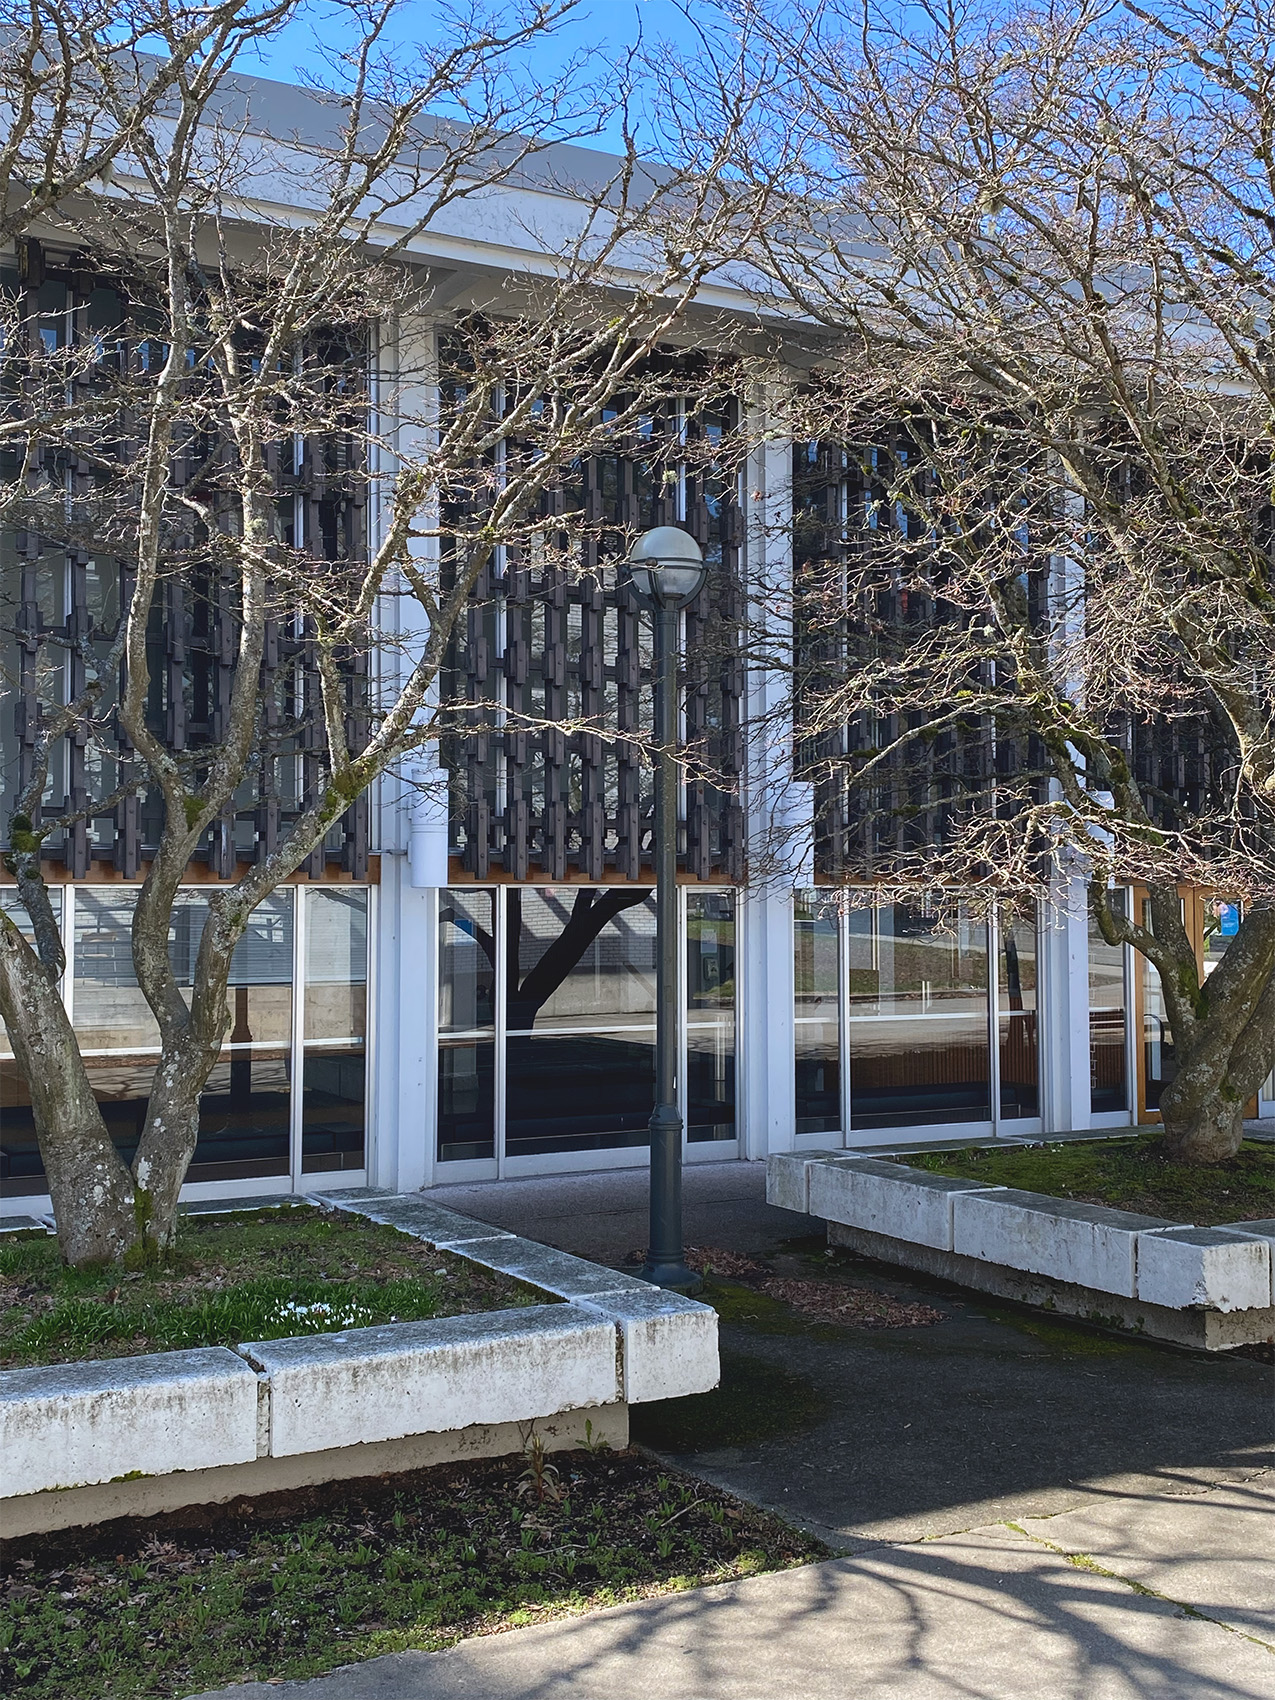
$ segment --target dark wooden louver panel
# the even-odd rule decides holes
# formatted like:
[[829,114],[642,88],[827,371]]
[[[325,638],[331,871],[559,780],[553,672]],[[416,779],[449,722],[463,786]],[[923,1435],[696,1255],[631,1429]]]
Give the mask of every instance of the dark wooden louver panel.
[[[881,658],[902,657],[921,633],[961,616],[941,596],[916,587],[901,568],[910,550],[909,517],[888,501],[884,477],[873,476],[887,455],[901,451],[893,444],[850,452],[834,444],[813,443],[796,446],[793,463],[795,578],[797,590],[795,701],[796,709],[797,772],[815,784],[816,868],[831,880],[886,878],[949,840],[958,821],[973,810],[1011,816],[1046,783],[1041,749],[1009,716],[978,714],[924,733],[929,716],[863,712],[842,720],[825,707],[853,671]],[[907,741],[861,785],[852,778],[861,759],[889,745],[910,729],[924,734]],[[1039,617],[1044,589],[1043,567],[1032,567],[1027,574],[1034,618]],[[917,562],[923,560],[924,528],[912,520]]]
[[[678,523],[677,491],[652,476],[649,463],[638,451],[598,458],[577,469],[575,481],[548,497],[541,512],[547,536],[565,544],[553,521],[568,512],[585,516],[585,537],[569,567],[549,550],[549,565],[509,556],[484,573],[470,600],[467,622],[451,646],[442,697],[454,707],[453,728],[443,741],[442,758],[451,775],[451,848],[474,878],[650,880],[653,786],[648,747],[653,723],[650,621],[616,578],[623,535],[656,524]],[[742,524],[735,479],[704,472],[683,477],[683,523],[704,549],[710,572],[705,589],[687,612],[683,678],[687,756],[682,867],[693,879],[740,881],[744,870],[741,808],[743,676],[740,657]],[[732,417],[725,411],[691,427],[705,433],[730,429]]]
[[[74,692],[84,684],[83,646],[108,650],[131,588],[126,564],[93,551],[92,539],[68,532],[46,537],[21,530],[4,541],[1,624],[15,677],[6,681],[5,725],[0,728],[5,796],[10,798],[29,778],[40,725],[40,688],[47,698],[52,657],[65,667],[65,689]],[[170,539],[170,566],[147,634],[151,684],[148,715],[154,729],[174,752],[195,752],[220,740],[230,695],[237,628],[234,588],[194,533]],[[268,630],[261,675],[262,729],[269,753],[244,780],[233,809],[212,825],[194,857],[220,879],[269,852],[319,783],[318,693],[310,637],[302,622],[280,617]],[[0,274],[0,286],[16,295],[32,339],[98,339],[103,383],[118,375],[144,380],[156,351],[120,293],[89,273],[47,266],[37,244],[28,243],[20,271]],[[329,563],[358,557],[365,548],[366,497],[355,432],[306,441],[296,462],[273,447],[269,465],[277,484],[282,539]],[[44,856],[78,879],[97,861],[133,879],[156,846],[162,821],[160,796],[146,790],[44,842]],[[113,715],[91,737],[81,728],[56,753],[43,809],[46,818],[84,807],[92,798],[110,796],[131,750]],[[367,875],[369,803],[365,795],[353,804],[302,868],[316,878],[335,865],[357,880]],[[196,486],[213,502],[218,444],[190,435],[178,444],[170,474],[175,487]],[[42,467],[73,496],[88,499],[98,475],[86,459],[45,450]],[[345,666],[349,683],[349,734],[356,748],[367,733],[367,657],[352,653]],[[122,436],[114,450],[125,463],[137,446]],[[356,350],[346,352],[353,369],[362,366]]]

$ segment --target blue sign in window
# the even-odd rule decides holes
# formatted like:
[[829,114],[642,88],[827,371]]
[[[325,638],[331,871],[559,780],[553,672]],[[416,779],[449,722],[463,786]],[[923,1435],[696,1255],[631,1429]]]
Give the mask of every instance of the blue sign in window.
[[1237,935],[1240,927],[1240,913],[1238,904],[1224,903],[1219,906],[1219,934],[1225,938],[1231,938]]

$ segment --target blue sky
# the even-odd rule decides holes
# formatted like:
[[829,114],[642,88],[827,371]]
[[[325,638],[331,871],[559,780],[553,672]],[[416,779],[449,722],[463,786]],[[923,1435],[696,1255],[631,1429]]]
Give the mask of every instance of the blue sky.
[[[584,0],[579,9],[549,38],[542,39],[527,55],[528,70],[549,80],[572,55],[586,50],[597,54],[598,89],[607,90],[607,66],[618,64],[640,36],[649,48],[663,42],[688,52],[698,47],[698,36],[683,10],[671,0]],[[307,70],[318,75],[322,64],[321,41],[333,39],[335,13],[319,0],[303,7],[296,19],[259,54],[242,65],[279,80],[292,81]],[[436,40],[445,26],[443,12],[430,0],[406,0],[395,32],[399,40]],[[617,121],[588,146],[620,146],[622,135]],[[687,10],[708,17],[709,9],[688,0]]]

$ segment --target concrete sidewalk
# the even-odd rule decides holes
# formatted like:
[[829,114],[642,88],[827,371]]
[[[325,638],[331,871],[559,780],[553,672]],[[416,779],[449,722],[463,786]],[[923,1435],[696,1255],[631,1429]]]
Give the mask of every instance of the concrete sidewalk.
[[303,1684],[243,1685],[219,1691],[216,1700],[259,1700],[292,1693],[307,1700],[712,1700],[1130,1700],[1275,1700],[1275,1473],[1193,1495],[1124,1499],[1022,1526],[995,1525],[922,1543],[879,1547],[856,1556],[464,1642],[446,1653],[392,1655]]
[[[726,1351],[799,1377],[819,1391],[826,1413],[811,1428],[734,1447],[678,1454],[669,1461],[811,1528],[847,1556],[816,1565],[468,1641],[445,1654],[397,1654],[302,1684],[244,1685],[221,1691],[220,1700],[295,1694],[302,1700],[1137,1700],[1275,1700],[1275,1379],[1268,1364],[1124,1340],[865,1263],[849,1277],[944,1311],[935,1327],[891,1330],[780,1328],[741,1315],[721,1329]],[[646,1243],[646,1177],[626,1171],[435,1190],[448,1206],[599,1261],[616,1264]],[[819,1273],[821,1223],[766,1206],[762,1164],[690,1166],[685,1176],[687,1242],[764,1256],[782,1273]]]
[[[732,1360],[793,1376],[816,1391],[827,1413],[814,1427],[736,1445],[665,1453],[675,1465],[783,1515],[848,1554],[885,1542],[904,1544],[1008,1520],[1048,1516],[1112,1497],[1192,1493],[1275,1465],[1275,1377],[1270,1366],[1229,1354],[1204,1354],[1114,1335],[877,1265],[850,1261],[845,1278],[942,1310],[945,1320],[937,1327],[893,1329],[782,1327],[738,1304],[720,1329],[729,1378]],[[583,1256],[614,1264],[646,1243],[646,1178],[640,1171],[615,1172],[437,1189],[430,1195],[458,1210]],[[823,1222],[766,1205],[762,1163],[688,1165],[684,1181],[686,1241],[767,1258],[775,1272],[800,1278],[825,1274]]]

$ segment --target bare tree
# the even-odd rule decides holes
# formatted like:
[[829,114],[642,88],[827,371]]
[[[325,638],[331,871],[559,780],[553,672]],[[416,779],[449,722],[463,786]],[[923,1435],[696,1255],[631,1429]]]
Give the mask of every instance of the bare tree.
[[[724,147],[652,175],[631,149],[600,182],[555,182],[543,137],[578,123],[574,75],[530,92],[517,57],[571,10],[572,0],[457,17],[443,46],[410,56],[387,50],[397,0],[351,11],[356,43],[293,129],[260,108],[263,92],[235,74],[246,47],[293,14],[294,7],[152,8],[134,27],[152,56],[90,48],[119,21],[52,2],[17,27],[0,64],[10,114],[9,189],[23,278],[7,305],[4,514],[30,555],[52,546],[116,563],[119,605],[53,630],[17,621],[24,766],[9,802],[9,857],[32,937],[0,911],[0,1008],[30,1094],[64,1256],[71,1264],[153,1256],[172,1240],[179,1190],[197,1144],[200,1095],[226,1038],[230,961],[255,906],[313,855],[374,782],[448,723],[437,687],[449,643],[496,551],[574,553],[582,516],[563,493],[571,469],[638,427],[676,380],[656,355],[683,316],[742,209],[716,187]],[[132,1167],[113,1148],[57,987],[65,963],[44,869],[49,845],[83,845],[85,825],[141,800],[157,822],[131,929],[136,979],[159,1027],[160,1053]],[[530,260],[458,316],[439,305],[438,274],[412,257],[421,236],[537,172],[552,189],[553,230],[510,229]],[[196,604],[213,620],[223,650],[222,689],[198,740],[182,733],[182,621]],[[210,892],[191,988],[178,984],[168,946],[180,885],[199,855],[224,875]],[[57,254],[93,287],[68,340],[43,334],[40,268]],[[393,656],[379,617],[388,597],[414,604],[417,637]],[[392,371],[377,356],[391,332],[436,317],[451,321],[440,345],[401,335]],[[247,866],[234,847],[234,816],[254,783],[261,823]],[[62,807],[45,806],[66,749],[94,751]],[[322,497],[299,528],[282,497],[304,465]],[[298,657],[291,685],[270,662],[282,642]],[[154,641],[174,633],[159,674]]]
[[[1239,1148],[1244,1108],[1270,1067],[1275,1040],[1275,567],[1272,563],[1275,273],[1275,37],[1267,4],[1180,0],[1166,8],[1075,2],[1013,11],[956,0],[911,6],[903,23],[868,0],[725,7],[766,87],[738,163],[750,181],[782,184],[790,197],[757,249],[771,305],[801,322],[810,381],[794,395],[789,429],[812,449],[797,474],[800,644],[798,708],[810,773],[820,781],[825,852],[841,877],[1042,892],[1058,871],[1083,878],[1104,939],[1134,945],[1158,972],[1179,1065],[1161,1100],[1169,1150],[1185,1158],[1223,1160]],[[1180,889],[1194,884],[1243,904],[1243,925],[1208,978],[1183,921]],[[1112,903],[1111,887],[1136,882],[1147,898],[1136,915]],[[819,491],[802,505],[802,467]]]

